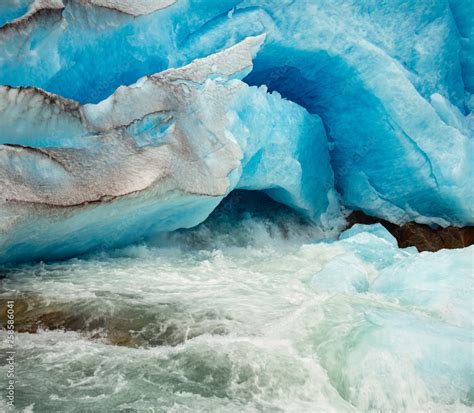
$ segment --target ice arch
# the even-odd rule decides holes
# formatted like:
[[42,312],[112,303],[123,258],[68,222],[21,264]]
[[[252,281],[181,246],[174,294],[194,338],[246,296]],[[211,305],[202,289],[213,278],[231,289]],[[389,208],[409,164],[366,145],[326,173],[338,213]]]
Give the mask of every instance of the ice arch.
[[[462,225],[474,223],[473,196],[469,182],[473,175],[474,152],[472,132],[462,111],[462,82],[459,59],[453,65],[447,61],[452,57],[445,45],[439,45],[439,52],[443,60],[436,65],[432,58],[416,57],[411,60],[393,57],[407,55],[405,50],[385,50],[372,39],[368,40],[348,27],[338,28],[334,18],[309,5],[303,14],[296,12],[297,7],[290,4],[284,11],[270,7],[267,2],[247,2],[266,6],[237,8],[230,17],[222,15],[209,22],[188,38],[185,49],[185,59],[203,50],[221,47],[245,34],[263,32],[268,33],[267,42],[255,60],[254,71],[244,80],[250,84],[265,85],[322,117],[332,146],[331,159],[336,179],[336,185],[346,206],[399,223],[413,220],[424,223],[445,225],[452,224]],[[436,4],[432,12],[445,22],[443,29],[449,35],[444,42],[459,51],[455,27],[446,4]],[[427,69],[426,75],[416,73],[422,68]],[[437,92],[451,98],[454,104]],[[418,16],[413,26],[420,25]],[[430,31],[421,25],[425,33]]]

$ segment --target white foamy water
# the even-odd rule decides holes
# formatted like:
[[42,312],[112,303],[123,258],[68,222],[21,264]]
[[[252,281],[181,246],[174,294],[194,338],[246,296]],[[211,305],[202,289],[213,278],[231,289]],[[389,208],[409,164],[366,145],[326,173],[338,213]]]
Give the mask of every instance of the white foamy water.
[[[67,326],[17,334],[17,408],[37,412],[358,412],[362,411],[397,412],[471,412],[472,394],[472,310],[465,317],[472,290],[472,249],[434,254],[400,250],[386,240],[362,232],[347,240],[330,243],[313,243],[317,230],[294,224],[290,229],[250,217],[235,225],[234,230],[203,227],[160,240],[158,246],[136,246],[105,254],[53,264],[38,264],[9,270],[2,282],[1,298],[29,296],[36,309],[60,312],[67,319]],[[433,260],[449,263],[440,271],[432,284],[409,284],[399,298],[392,278],[400,269],[418,279],[415,267],[427,269]],[[443,292],[436,285],[449,276],[456,265],[457,286],[441,282]],[[444,305],[440,297],[450,296],[451,307]]]

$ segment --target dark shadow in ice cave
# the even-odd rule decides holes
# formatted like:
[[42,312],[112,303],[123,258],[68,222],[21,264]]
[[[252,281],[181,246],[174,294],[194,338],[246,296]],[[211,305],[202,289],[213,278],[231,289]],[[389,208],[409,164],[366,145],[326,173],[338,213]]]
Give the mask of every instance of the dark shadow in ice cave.
[[[341,196],[342,204],[349,209],[359,210],[363,209],[369,214],[376,215],[378,211],[368,211],[365,191],[351,191],[358,182],[359,175],[365,176],[367,189],[383,196],[384,201],[396,208],[406,211],[407,199],[421,216],[456,216],[456,210],[450,200],[442,197],[437,189],[438,184],[428,156],[407,133],[387,109],[384,102],[392,98],[391,83],[381,84],[375,74],[385,70],[383,58],[372,63],[370,54],[354,45],[346,52],[350,59],[330,54],[323,50],[307,51],[284,47],[270,42],[256,55],[253,71],[243,80],[249,85],[266,85],[270,92],[276,91],[286,98],[304,107],[311,113],[321,117],[327,133],[336,189]],[[403,164],[403,168],[392,168],[398,164]],[[400,188],[404,188],[404,196],[400,196]],[[417,156],[418,162],[413,162],[411,157]],[[430,186],[426,184],[427,180],[422,177],[429,177]],[[382,65],[377,70],[376,64]]]
[[286,206],[272,199],[265,193],[261,191],[241,190],[234,190],[228,195],[203,223],[193,228],[180,230],[157,237],[154,241],[159,246],[172,244],[196,250],[202,249],[211,250],[227,246],[245,247],[258,245],[263,236],[270,240],[287,240],[296,238],[307,240],[322,238],[324,234],[320,229],[297,212]]

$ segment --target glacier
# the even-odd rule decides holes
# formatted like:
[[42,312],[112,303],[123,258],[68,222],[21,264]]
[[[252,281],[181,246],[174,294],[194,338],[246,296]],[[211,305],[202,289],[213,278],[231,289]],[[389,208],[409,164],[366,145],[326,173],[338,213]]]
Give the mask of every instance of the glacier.
[[[394,1],[387,5],[374,1],[281,1],[279,7],[267,0],[159,0],[134,2],[127,0],[8,0],[0,9],[0,44],[1,124],[0,138],[2,158],[1,256],[11,259],[70,256],[99,247],[109,247],[137,241],[155,233],[198,225],[234,189],[261,190],[326,229],[342,228],[345,211],[355,210],[399,224],[413,221],[434,226],[461,226],[474,224],[474,192],[471,188],[474,172],[474,126],[472,110],[472,2],[458,0]],[[203,71],[183,80],[183,71]],[[38,219],[39,224],[31,235],[30,223]],[[189,165],[192,156],[200,161]]]
[[[1,0],[0,9],[0,325],[7,325],[7,308],[15,307],[16,407],[23,411],[276,412],[471,412],[474,401],[472,337],[474,246],[420,253],[417,248],[465,246],[474,243],[474,0]],[[10,352],[7,330],[0,327],[0,349]],[[10,407],[6,392],[0,391],[0,411]],[[7,377],[8,364],[0,362],[0,376]]]
[[[86,252],[95,248],[111,248],[140,240],[157,233],[195,226],[204,220],[227,194],[235,188],[263,191],[276,200],[293,208],[326,229],[341,219],[330,166],[325,132],[321,120],[296,104],[282,99],[277,93],[269,94],[265,88],[249,87],[238,79],[251,70],[251,59],[264,37],[248,38],[235,46],[178,69],[172,69],[140,79],[133,85],[121,87],[111,96],[98,104],[81,104],[35,88],[0,87],[0,121],[3,127],[0,136],[0,181],[2,188],[0,231],[4,234],[0,244],[0,262],[47,258],[57,259]],[[259,107],[258,113],[247,108]]]

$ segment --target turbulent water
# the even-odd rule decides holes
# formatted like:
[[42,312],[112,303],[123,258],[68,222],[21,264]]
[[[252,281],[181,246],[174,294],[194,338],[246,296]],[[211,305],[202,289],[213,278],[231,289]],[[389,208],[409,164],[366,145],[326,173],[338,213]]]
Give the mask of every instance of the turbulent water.
[[[201,227],[165,236],[148,244],[58,263],[30,265],[4,269],[0,299],[15,299],[17,318],[17,378],[16,405],[21,410],[39,412],[176,412],[191,411],[214,412],[262,412],[457,411],[471,411],[472,395],[472,325],[463,321],[470,317],[473,303],[467,298],[473,283],[468,273],[473,256],[454,258],[465,268],[457,273],[464,295],[437,280],[445,291],[441,296],[426,284],[421,305],[405,295],[395,297],[376,279],[385,269],[402,258],[406,264],[395,266],[401,276],[422,277],[423,269],[415,274],[408,269],[419,253],[401,250],[380,241],[389,251],[368,261],[354,255],[344,242],[315,242],[325,235],[284,210],[263,217],[256,206],[253,213],[244,212],[228,201]],[[423,259],[442,259],[444,255],[425,253]],[[336,277],[333,281],[325,279],[324,268]],[[367,275],[367,279],[358,279],[361,272]]]

